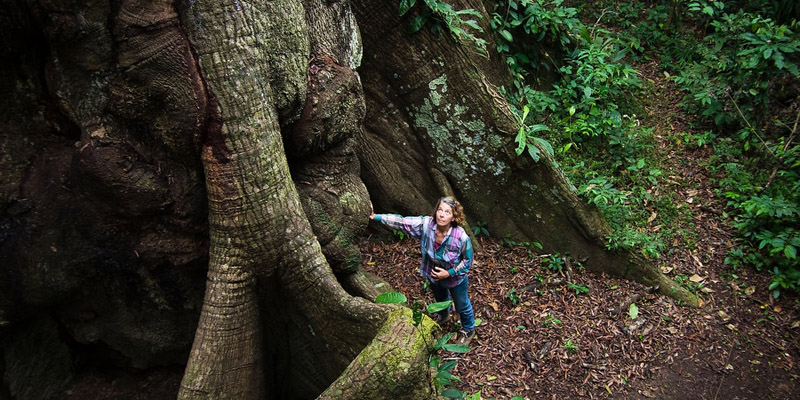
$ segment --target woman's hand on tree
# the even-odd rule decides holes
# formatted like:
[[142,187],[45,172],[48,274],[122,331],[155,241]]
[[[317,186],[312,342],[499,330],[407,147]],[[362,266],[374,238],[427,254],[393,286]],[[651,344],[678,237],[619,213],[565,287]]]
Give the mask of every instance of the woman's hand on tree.
[[371,201],[370,202],[370,220],[374,220],[375,216],[374,210]]

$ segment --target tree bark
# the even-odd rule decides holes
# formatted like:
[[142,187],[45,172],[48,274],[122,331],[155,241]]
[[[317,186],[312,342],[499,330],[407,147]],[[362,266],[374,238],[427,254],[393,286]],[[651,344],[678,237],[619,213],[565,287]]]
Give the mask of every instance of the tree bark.
[[[241,2],[231,6],[223,2],[195,3],[185,10],[183,20],[188,29],[212,102],[212,118],[202,151],[209,199],[210,251],[209,276],[206,299],[179,398],[260,398],[265,396],[259,359],[261,348],[256,338],[262,335],[255,310],[255,277],[267,278],[274,274],[306,318],[314,341],[321,341],[329,351],[317,361],[317,369],[332,381],[369,341],[385,318],[385,309],[363,299],[349,296],[335,280],[303,210],[289,171],[282,140],[271,76],[277,74],[284,79],[295,81],[293,75],[306,76],[305,68],[279,70],[270,59],[271,46],[263,44],[277,32],[285,32],[288,25],[303,30],[301,3],[288,1],[283,4],[272,2]],[[299,33],[300,43],[284,56],[306,58],[308,51]],[[216,310],[217,305],[238,314],[240,318],[229,318],[227,313]],[[296,12],[278,13],[292,9]]]
[[[432,385],[426,386],[419,383],[430,381],[431,370],[428,366],[428,359],[439,331],[439,326],[426,317],[419,326],[413,326],[412,313],[408,308],[396,308],[389,316],[383,327],[379,330],[374,339],[351,363],[338,379],[319,396],[317,400],[352,399],[422,399],[439,397]],[[409,379],[408,375],[416,378]]]

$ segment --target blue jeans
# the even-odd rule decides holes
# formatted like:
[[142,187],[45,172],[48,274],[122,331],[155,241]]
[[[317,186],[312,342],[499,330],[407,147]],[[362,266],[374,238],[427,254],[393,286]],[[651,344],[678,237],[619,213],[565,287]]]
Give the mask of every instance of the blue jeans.
[[[452,288],[448,288],[442,285],[438,282],[431,282],[430,286],[437,302],[448,301],[451,295],[457,312],[459,313],[462,328],[468,332],[474,330],[474,315],[472,306],[468,294],[468,277],[465,277],[463,281],[458,285]],[[449,308],[438,313],[445,318],[449,313]]]

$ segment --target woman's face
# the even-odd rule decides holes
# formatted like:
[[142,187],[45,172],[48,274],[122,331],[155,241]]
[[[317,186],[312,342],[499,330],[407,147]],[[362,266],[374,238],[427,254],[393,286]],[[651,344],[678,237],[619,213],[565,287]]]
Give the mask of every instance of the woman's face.
[[438,206],[436,213],[436,221],[437,225],[442,227],[449,226],[453,220],[453,212],[452,207],[442,201]]

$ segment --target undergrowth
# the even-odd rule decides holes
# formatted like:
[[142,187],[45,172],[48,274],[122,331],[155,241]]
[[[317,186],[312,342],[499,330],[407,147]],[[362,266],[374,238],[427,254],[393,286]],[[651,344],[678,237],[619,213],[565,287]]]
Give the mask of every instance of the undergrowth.
[[796,7],[789,2],[750,1],[572,2],[571,8],[559,0],[499,0],[492,13],[491,25],[497,36],[497,51],[504,56],[514,75],[514,85],[504,90],[525,126],[535,126],[536,140],[551,143],[559,163],[587,201],[599,207],[614,230],[607,239],[609,248],[634,248],[649,258],[658,258],[674,236],[687,234],[675,228],[690,217],[688,208],[680,208],[666,188],[662,156],[655,151],[653,129],[640,124],[641,99],[655,96],[648,83],[642,82],[632,64],[657,59],[666,75],[683,93],[682,107],[695,121],[692,129],[703,133],[687,134],[675,146],[709,146],[715,151],[708,167],[717,176],[716,195],[727,200],[726,214],[738,234],[725,262],[737,269],[746,264],[774,275],[770,289],[777,298],[782,290],[800,291],[800,268],[796,257],[800,242],[800,181],[797,136],[800,113],[791,103],[800,90],[798,67],[800,48]]

